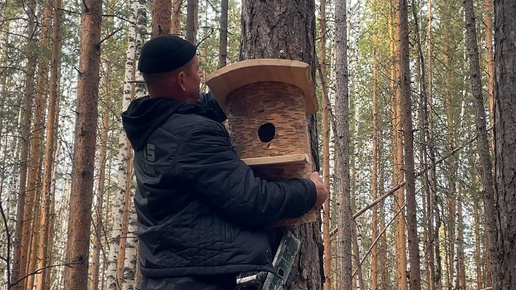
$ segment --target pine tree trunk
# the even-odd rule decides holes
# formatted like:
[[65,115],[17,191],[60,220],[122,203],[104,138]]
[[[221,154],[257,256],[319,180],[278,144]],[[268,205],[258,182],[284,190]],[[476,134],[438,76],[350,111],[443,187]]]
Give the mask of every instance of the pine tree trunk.
[[[277,0],[261,1],[253,1],[247,0],[242,2],[242,35],[240,59],[271,58],[283,58],[304,61],[315,69],[315,3],[310,0],[303,0],[294,2]],[[287,282],[285,289],[321,289],[323,276],[321,265],[322,261],[322,242],[320,236],[320,223],[312,223],[288,228],[301,242],[300,251],[297,256]],[[313,129],[313,118],[309,118],[311,122],[309,126]],[[312,71],[312,79],[314,79],[314,71]],[[296,27],[295,32],[290,28]]]
[[[433,80],[432,67],[433,63],[432,42],[432,21],[433,17],[432,10],[432,1],[428,0],[428,15],[427,38],[427,49],[428,67],[427,71],[428,79],[428,92],[427,99],[424,106],[427,107],[427,115],[425,119],[427,123],[427,128],[425,132],[428,144],[428,151],[430,164],[431,168],[428,172],[429,193],[427,199],[428,222],[429,242],[429,250],[432,256],[431,260],[434,264],[434,278],[428,283],[432,285],[428,289],[442,289],[441,278],[441,259],[440,240],[439,236],[440,230],[440,213],[438,199],[436,172],[436,153],[434,137],[434,126],[433,117],[434,113],[433,106]],[[435,226],[432,225],[435,221]]]
[[[451,25],[451,16],[445,10],[442,16],[446,19],[443,24],[444,30],[444,41],[445,45],[444,52],[445,74],[444,84],[445,88],[445,106],[447,125],[447,138],[446,149],[448,153],[454,151],[455,122],[453,106],[454,91],[452,85],[452,79],[454,74],[453,57],[455,50],[451,43],[452,41],[449,29],[448,27]],[[446,224],[447,230],[448,240],[446,241],[448,249],[447,262],[447,279],[448,287],[452,287],[457,277],[454,267],[454,262],[456,254],[455,250],[456,230],[456,187],[455,185],[456,181],[455,173],[456,173],[454,161],[446,161],[447,168],[446,179],[447,183],[446,206],[448,211]]]
[[406,0],[399,0],[399,4],[397,16],[399,23],[397,34],[399,43],[400,59],[400,74],[401,94],[403,133],[404,161],[404,165],[406,197],[407,202],[406,207],[407,233],[408,250],[410,265],[409,280],[410,290],[416,290],[421,289],[420,266],[419,246],[417,228],[417,209],[415,183],[415,174],[412,119],[411,82],[409,63],[409,43],[408,6]]
[[13,247],[14,249],[11,282],[16,285],[11,289],[23,289],[24,281],[18,281],[26,276],[26,270],[28,261],[27,252],[22,247],[24,237],[22,233],[26,224],[30,224],[30,220],[28,221],[24,219],[25,211],[25,204],[28,193],[26,184],[27,180],[29,149],[30,142],[29,141],[32,116],[32,107],[34,100],[34,77],[37,58],[36,51],[32,48],[36,47],[36,40],[35,36],[36,24],[36,15],[32,12],[36,11],[36,1],[33,0],[28,2],[28,40],[26,48],[28,52],[26,68],[26,81],[24,95],[23,112],[21,136],[21,146],[19,188],[17,206],[16,227]]
[[479,204],[478,199],[475,195],[473,198],[473,213],[474,223],[475,245],[475,257],[476,289],[483,289],[484,287],[482,269],[482,261],[481,263],[482,258],[481,241],[482,239],[480,233],[480,229]]
[[323,264],[324,279],[323,290],[331,290],[332,276],[331,277],[332,268],[331,270],[332,253],[330,231],[330,209],[331,192],[330,185],[330,128],[329,117],[331,104],[328,101],[327,79],[326,60],[326,31],[327,27],[326,20],[326,0],[320,0],[320,20],[319,33],[320,43],[319,64],[322,85],[321,87],[323,96],[322,101],[322,146],[323,168],[323,180],[325,184],[330,190],[330,196],[325,202],[323,206],[323,243],[324,247]]
[[[391,0],[390,5],[390,25],[389,30],[391,37],[391,53],[394,59],[391,68],[391,86],[393,95],[392,102],[392,119],[393,133],[392,146],[393,184],[401,184],[404,182],[403,171],[403,139],[402,117],[401,92],[395,81],[399,79],[399,70],[397,69],[399,61],[399,47],[395,38],[394,31],[399,24],[395,19],[395,9]],[[406,245],[406,228],[404,214],[401,214],[396,218],[395,229],[396,265],[396,282],[398,286],[397,290],[407,290],[408,288],[406,273],[407,271]],[[394,194],[393,212],[397,212],[403,209],[405,205],[405,200],[404,187],[397,190]]]
[[[415,1],[412,0],[412,9],[415,26],[415,34],[418,57],[416,62],[420,96],[419,101],[419,127],[423,129],[419,132],[420,146],[420,154],[424,169],[428,166],[428,127],[428,100],[427,79],[425,75],[427,71],[425,67],[425,61],[422,47],[421,34],[419,26],[419,21],[417,9],[422,9],[417,7]],[[434,253],[433,250],[434,245],[433,240],[433,206],[432,201],[429,174],[425,169],[423,181],[423,190],[424,196],[422,196],[423,206],[423,219],[424,223],[423,227],[424,239],[424,266],[426,270],[426,289],[431,290],[435,289],[433,283],[435,275]],[[429,12],[429,17],[431,17],[431,1],[428,2]],[[430,20],[429,27],[432,24]]]
[[[372,149],[372,182],[371,186],[372,192],[372,200],[376,200],[378,197],[378,165],[379,161],[378,156],[378,147],[379,141],[378,136],[379,132],[378,127],[378,71],[377,48],[377,32],[373,33],[372,44],[372,73],[373,77],[372,92],[372,100],[373,104],[372,113],[373,123],[372,142],[373,140]],[[379,247],[378,245],[374,245],[371,254],[371,290],[379,290],[378,277],[378,273],[379,269],[378,265]],[[379,233],[378,228],[379,223],[378,220],[378,205],[372,208],[372,233],[371,240],[374,241],[378,238]],[[378,18],[376,9],[373,7],[373,21],[376,22]]]
[[221,0],[220,24],[219,43],[219,52],[218,63],[217,68],[219,69],[226,66],[227,60],[227,49],[228,27],[228,0]]
[[496,191],[492,174],[492,167],[487,134],[485,112],[482,93],[482,86],[480,76],[479,54],[478,52],[476,32],[476,22],[474,14],[473,0],[463,0],[464,6],[466,22],[466,43],[470,65],[471,89],[473,97],[473,103],[475,111],[475,118],[477,133],[477,149],[479,154],[480,168],[484,190],[484,200],[488,238],[489,242],[489,249],[493,289],[511,289],[505,288],[501,276],[496,275],[501,267],[502,260],[507,261],[507,257],[502,258],[499,251],[498,228],[499,227],[497,219],[498,214],[495,208],[496,203],[495,196]]
[[[494,127],[494,96],[495,76],[494,57],[493,34],[493,0],[485,0],[484,5],[484,16],[483,18],[485,26],[486,59],[487,63],[487,90],[489,109],[489,124]],[[494,155],[494,148],[495,144],[494,139],[494,133],[491,137],[491,150]]]
[[196,33],[197,35],[198,25],[198,0],[187,0],[187,9],[186,30],[186,39],[195,44],[197,43],[196,38],[197,40]]
[[512,1],[495,0],[495,41],[496,53],[495,57],[496,77],[497,82],[495,86],[495,133],[496,187],[498,191],[498,198],[497,202],[500,220],[498,221],[500,230],[498,237],[499,256],[504,258],[494,262],[498,262],[497,267],[494,273],[493,289],[516,289],[516,222],[514,214],[516,210],[516,182],[515,178],[516,166],[515,144],[516,136],[516,122],[515,118],[516,106],[516,80],[514,76],[516,69],[516,26],[515,20],[516,14],[516,7]]
[[180,35],[181,33],[181,7],[183,0],[172,0],[172,16],[170,32],[171,34]]
[[466,290],[465,260],[464,262],[464,235],[463,230],[464,232],[463,216],[462,195],[461,190],[458,191],[457,200],[457,240],[456,244],[457,254],[457,265],[456,270],[458,278],[458,285],[455,289]]
[[[105,186],[105,180],[107,159],[108,139],[108,132],[110,128],[110,111],[108,106],[104,105],[102,109],[101,120],[102,118],[102,126],[100,130],[100,136],[98,168],[99,167],[95,210],[93,214],[95,218],[93,227],[94,231],[93,236],[93,245],[91,263],[91,273],[89,290],[99,290],[100,264],[100,256],[102,249],[102,242],[104,223],[103,218],[103,206]],[[109,90],[107,84],[104,88],[106,97],[110,95],[108,93]],[[109,84],[109,73],[107,73],[105,77],[105,83]]]
[[102,0],[84,0],[82,9],[80,59],[77,101],[77,117],[75,129],[75,142],[73,160],[71,193],[70,198],[70,212],[69,216],[66,255],[66,261],[74,267],[66,267],[64,289],[87,289],[88,283],[89,246],[93,192],[94,167],[98,105],[99,71],[100,65],[100,47],[102,12]]
[[[46,136],[45,157],[43,177],[43,185],[41,198],[39,240],[37,266],[38,269],[43,269],[49,265],[48,248],[48,243],[50,224],[50,218],[49,220],[52,192],[51,186],[52,182],[53,162],[55,146],[54,142],[55,138],[54,133],[57,122],[56,113],[57,91],[57,78],[58,68],[54,67],[60,63],[57,60],[60,51],[59,42],[59,38],[52,44],[51,77],[49,91],[48,112],[48,116],[46,128]],[[45,4],[44,21],[41,45],[44,47],[50,47],[50,20],[52,16],[52,6],[60,7],[60,3],[51,3],[47,0]],[[59,29],[60,25],[60,12],[56,9],[54,13],[54,22],[52,25],[52,37],[59,37],[59,30],[55,31],[55,29]],[[41,275],[38,276],[37,290],[42,290],[46,283],[45,279],[49,270],[43,270]],[[41,80],[46,82],[45,76],[41,76]],[[32,287],[27,288],[32,290]]]
[[350,181],[349,142],[350,138],[349,133],[349,104],[347,53],[347,28],[346,1],[339,0],[335,2],[335,25],[334,48],[335,78],[335,94],[336,98],[335,105],[336,129],[336,146],[339,148],[336,153],[336,159],[339,167],[337,171],[337,179],[339,180],[340,188],[338,195],[339,206],[338,229],[337,255],[339,260],[338,279],[339,289],[351,289],[352,285],[352,261],[351,240],[352,214],[351,210]]
[[[27,197],[25,205],[24,220],[31,222],[24,223],[22,245],[22,250],[27,248],[29,260],[27,266],[27,273],[31,273],[35,271],[37,266],[36,255],[37,241],[39,240],[40,214],[38,201],[41,201],[42,185],[42,164],[43,158],[42,153],[43,133],[45,130],[47,85],[48,85],[49,58],[47,54],[41,53],[38,57],[38,69],[34,116],[31,141],[30,158],[28,176],[28,186]],[[49,50],[50,38],[51,7],[47,0],[44,9],[42,18],[41,39],[38,47],[43,51]],[[34,284],[34,275],[30,275],[27,280],[27,289],[32,289]]]
[[153,38],[160,35],[166,34],[170,34],[171,22],[172,0],[156,0],[153,2],[152,19],[152,30],[151,37]]

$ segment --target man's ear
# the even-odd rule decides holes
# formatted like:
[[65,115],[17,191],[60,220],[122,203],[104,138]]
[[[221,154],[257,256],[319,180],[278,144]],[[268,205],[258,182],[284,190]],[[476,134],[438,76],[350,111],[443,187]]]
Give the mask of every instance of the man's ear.
[[177,85],[181,90],[186,91],[185,80],[186,75],[185,74],[183,71],[180,71],[178,74],[176,79]]

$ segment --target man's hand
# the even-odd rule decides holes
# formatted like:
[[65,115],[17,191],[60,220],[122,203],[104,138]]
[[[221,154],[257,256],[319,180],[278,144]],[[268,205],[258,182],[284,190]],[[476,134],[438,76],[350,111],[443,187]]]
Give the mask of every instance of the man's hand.
[[313,172],[307,177],[315,184],[316,188],[317,198],[316,200],[315,207],[318,211],[321,208],[324,202],[329,196],[329,192],[318,172]]

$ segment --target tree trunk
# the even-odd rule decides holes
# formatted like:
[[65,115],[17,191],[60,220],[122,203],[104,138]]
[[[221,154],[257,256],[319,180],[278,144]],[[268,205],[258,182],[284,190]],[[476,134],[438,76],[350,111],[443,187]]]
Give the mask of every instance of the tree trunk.
[[[128,290],[139,289],[139,283],[137,284],[136,276],[138,263],[137,262],[137,247],[138,243],[137,232],[137,221],[136,210],[133,204],[131,202],[130,206],[128,218],[128,230],[126,236],[126,241],[125,258],[123,270],[123,279],[122,290]],[[131,191],[134,192],[134,187],[131,187]]]
[[187,5],[186,34],[186,39],[195,44],[197,43],[196,38],[197,40],[196,34],[197,36],[198,24],[198,0],[187,0]]
[[102,0],[84,0],[83,5],[81,25],[80,67],[77,93],[77,117],[75,129],[75,142],[73,160],[71,193],[70,198],[70,214],[68,224],[68,234],[66,256],[66,262],[73,264],[65,269],[65,289],[87,289],[88,283],[89,246],[93,189],[95,150],[98,107],[99,70],[100,64],[100,45],[102,14]]
[[[438,199],[436,171],[436,153],[434,137],[434,126],[433,117],[434,113],[433,104],[433,80],[432,67],[433,63],[432,42],[432,21],[433,17],[432,10],[432,1],[428,0],[428,15],[427,38],[427,50],[428,66],[427,70],[428,80],[428,92],[427,99],[424,105],[427,109],[427,115],[425,119],[427,123],[425,132],[428,144],[428,152],[431,169],[428,172],[429,193],[427,198],[428,216],[429,248],[431,259],[434,263],[434,273],[433,280],[430,281],[431,286],[427,289],[441,289],[441,259],[440,240],[439,236],[440,230],[440,213]],[[435,221],[435,227],[432,225]]]
[[516,69],[516,24],[514,20],[516,16],[516,7],[512,1],[495,0],[495,45],[496,49],[495,62],[496,71],[495,100],[495,140],[496,188],[498,189],[497,202],[500,220],[498,222],[499,229],[498,238],[499,256],[504,258],[494,262],[498,262],[497,267],[494,271],[493,289],[516,289],[516,220],[514,214],[516,210],[516,182],[515,178],[516,166],[515,144],[516,136],[516,122],[515,118],[516,106],[516,80],[514,76]]
[[[447,125],[447,138],[446,149],[448,153],[454,151],[455,122],[454,113],[454,96],[455,92],[452,83],[452,79],[455,73],[453,62],[455,51],[456,50],[452,43],[452,37],[450,29],[452,19],[448,11],[443,11],[441,16],[445,19],[443,24],[444,30],[444,55],[445,77],[444,81],[445,93],[444,108],[445,106]],[[457,276],[453,265],[456,254],[455,250],[456,230],[455,232],[456,224],[456,172],[455,165],[453,160],[446,160],[447,172],[445,176],[447,184],[446,205],[448,212],[446,225],[448,238],[446,242],[448,250],[447,257],[447,281],[448,287],[452,287]]]
[[[470,64],[471,89],[473,97],[473,103],[475,111],[475,117],[477,133],[477,146],[479,155],[480,167],[484,189],[484,200],[488,238],[489,242],[489,249],[493,289],[509,289],[512,287],[504,288],[508,286],[503,284],[503,274],[498,271],[501,267],[502,260],[507,261],[507,256],[500,256],[499,250],[498,227],[496,204],[495,195],[496,191],[492,174],[492,167],[486,125],[485,111],[483,103],[482,88],[480,76],[479,54],[478,52],[476,32],[476,24],[472,0],[463,0],[464,5],[466,24],[466,43]],[[510,21],[505,24],[509,25]]]
[[[315,69],[315,2],[310,0],[303,0],[294,2],[277,0],[261,1],[253,1],[247,0],[242,2],[242,34],[240,59],[273,58],[282,58],[303,61]],[[321,289],[323,276],[322,269],[322,242],[320,236],[320,223],[312,223],[288,228],[301,242],[300,251],[297,256],[287,282],[285,289]],[[313,128],[313,118],[309,118],[311,128]],[[312,79],[314,79],[314,71],[312,71]],[[296,27],[295,32],[290,29]]]
[[[129,143],[128,145],[128,151],[126,169],[125,174],[125,190],[123,206],[123,212],[121,218],[121,228],[119,246],[117,254],[118,254],[117,265],[117,271],[118,288],[124,288],[125,281],[124,280],[124,265],[126,258],[127,235],[128,233],[128,219],[130,208],[132,205],[131,201],[134,195],[134,189],[131,185],[132,181],[131,179],[132,171],[132,150]],[[134,94],[131,92],[131,96]]]
[[16,227],[13,248],[14,248],[13,259],[11,283],[16,285],[11,289],[23,289],[23,281],[18,281],[26,276],[26,271],[28,259],[26,251],[22,249],[23,239],[23,229],[27,223],[30,224],[30,220],[28,221],[24,219],[26,198],[28,193],[26,184],[27,180],[27,176],[29,149],[30,142],[29,141],[32,116],[32,107],[34,99],[34,77],[37,58],[35,49],[36,45],[36,39],[35,35],[36,25],[36,16],[34,13],[36,10],[36,1],[32,0],[28,2],[27,12],[28,10],[28,41],[26,47],[28,52],[26,68],[26,81],[24,95],[23,111],[21,135],[21,146],[19,188],[17,206]]
[[[57,82],[58,67],[53,67],[61,63],[57,60],[60,50],[60,46],[59,39],[56,39],[57,44],[52,43],[51,76],[49,92],[48,118],[46,128],[46,136],[45,157],[43,177],[43,184],[41,197],[39,238],[37,268],[42,270],[49,265],[48,248],[47,250],[50,225],[49,220],[52,191],[51,186],[52,182],[53,162],[55,146],[54,142],[55,138],[54,133],[57,122],[56,114],[57,90],[58,80]],[[59,7],[60,3],[51,3],[47,0],[45,4],[42,38],[41,45],[47,49],[50,45],[50,33],[52,30],[52,37],[59,37],[59,30],[53,31],[60,28],[60,15],[57,8],[54,13],[54,21],[51,31],[50,24],[50,20],[52,16],[52,6]],[[46,283],[45,279],[49,270],[43,270],[41,275],[38,276],[37,290],[42,290]],[[47,67],[47,73],[40,75],[40,81],[47,83],[48,66],[47,61],[44,57],[41,61],[42,65]],[[32,289],[29,284],[28,289]]]
[[335,1],[335,25],[334,48],[335,80],[335,94],[336,98],[335,105],[336,129],[336,145],[339,149],[337,151],[336,158],[339,168],[337,171],[337,178],[340,182],[340,188],[338,198],[339,204],[337,256],[340,263],[338,271],[338,280],[339,289],[351,289],[352,285],[352,269],[351,234],[352,220],[350,186],[350,180],[349,143],[350,139],[349,132],[349,104],[347,53],[347,18],[346,1],[342,0]]
[[[392,100],[392,121],[393,131],[392,148],[393,184],[401,184],[404,182],[403,171],[403,139],[401,93],[400,89],[396,83],[399,78],[400,71],[397,69],[400,57],[398,44],[395,38],[394,31],[399,24],[395,20],[395,13],[392,1],[390,1],[390,14],[389,30],[391,37],[391,54],[393,57],[393,62],[391,65],[391,86],[393,95]],[[407,290],[408,288],[406,271],[407,273],[406,242],[406,228],[404,214],[400,214],[396,219],[395,228],[396,264],[396,282],[398,290]],[[403,209],[405,205],[405,199],[404,188],[400,188],[394,194],[393,212],[397,212]]]
[[[37,266],[36,257],[36,249],[39,238],[40,210],[35,208],[40,205],[37,202],[41,200],[42,185],[42,163],[43,157],[41,153],[45,150],[41,149],[43,141],[45,128],[47,86],[48,84],[49,59],[48,54],[42,53],[38,56],[38,65],[37,82],[33,124],[32,131],[30,152],[27,184],[28,188],[27,193],[27,198],[25,203],[24,220],[29,222],[24,223],[22,243],[22,251],[27,251],[28,254],[27,273],[31,273],[35,271]],[[42,18],[41,37],[39,47],[40,51],[48,51],[50,43],[50,25],[52,14],[50,3],[45,1]],[[30,275],[27,279],[26,284],[28,289],[32,289],[34,284],[34,275]]]
[[[322,143],[323,171],[323,180],[331,194],[330,183],[330,128],[329,117],[331,104],[328,103],[327,79],[326,60],[326,31],[327,27],[326,20],[326,0],[320,0],[320,21],[319,32],[320,44],[319,63],[318,63],[320,70],[322,87],[321,85],[323,98],[322,99]],[[331,211],[330,204],[331,196],[328,197],[323,206],[323,243],[324,247],[323,264],[324,281],[323,288],[325,290],[330,290],[332,281],[331,274],[331,265],[332,255],[330,231],[330,209]]]
[[[378,121],[378,62],[377,57],[378,51],[377,31],[374,31],[372,39],[372,75],[373,79],[372,86],[372,121],[373,125],[372,140],[373,141],[372,148],[372,182],[371,186],[372,200],[376,200],[378,197],[378,166],[379,162],[378,155],[379,136]],[[371,290],[379,290],[378,273],[379,269],[378,265],[379,249],[379,244],[373,246],[371,256]],[[375,206],[372,210],[372,233],[371,240],[374,241],[378,238],[379,234],[378,227],[379,223],[378,220],[378,206]],[[377,4],[375,0],[373,7],[373,20],[376,25],[378,19],[378,14],[374,4]]]
[[227,60],[227,49],[228,27],[228,0],[221,0],[220,28],[219,39],[219,52],[218,63],[217,68],[219,69],[226,66]]
[[183,0],[172,0],[172,16],[170,33],[172,34],[179,35],[181,34],[181,7]]
[[[495,76],[494,57],[493,34],[493,0],[485,0],[484,5],[484,16],[483,18],[485,26],[486,59],[487,63],[487,83],[488,81],[487,91],[489,107],[489,124],[494,127],[494,96]],[[491,137],[491,150],[494,155],[494,148],[495,144],[494,139],[494,133]]]
[[473,198],[473,213],[474,223],[475,245],[475,257],[476,289],[484,289],[482,270],[482,262],[481,241],[482,239],[480,235],[480,229],[479,204],[478,199],[475,195]]
[[411,80],[409,64],[409,40],[408,33],[409,29],[408,24],[408,6],[406,0],[399,0],[397,17],[399,22],[397,33],[397,37],[399,42],[400,62],[400,74],[401,94],[402,111],[403,133],[404,163],[406,197],[407,203],[406,207],[407,235],[409,258],[410,264],[409,281],[410,289],[413,290],[421,289],[419,246],[417,228],[417,209],[415,183],[415,174],[413,138],[412,112],[411,89]]
[[[102,249],[102,241],[104,225],[103,214],[103,206],[105,186],[108,142],[108,133],[111,125],[110,122],[110,111],[109,106],[104,105],[102,109],[102,113],[101,117],[102,121],[102,126],[100,130],[100,141],[99,148],[100,146],[98,165],[99,170],[98,173],[98,177],[95,209],[93,214],[95,218],[93,227],[94,231],[93,236],[93,245],[91,263],[91,276],[89,290],[99,290],[100,264],[100,257]],[[105,85],[105,95],[109,97],[109,92],[108,85]],[[107,73],[105,77],[105,83],[109,84],[109,73]]]
[[[420,154],[424,169],[429,165],[428,156],[428,132],[429,128],[428,123],[428,98],[427,81],[425,74],[427,71],[425,67],[425,61],[422,47],[421,34],[420,30],[416,2],[412,0],[412,9],[415,25],[415,33],[418,57],[417,60],[417,70],[420,98],[418,111],[419,111],[419,125],[422,129],[419,134],[421,147],[420,148]],[[424,248],[425,258],[424,263],[426,271],[426,289],[430,290],[434,290],[435,265],[433,247],[434,249],[433,228],[433,212],[432,193],[430,185],[429,173],[425,170],[423,181],[423,190],[424,196],[422,197],[423,205],[423,219],[426,223],[423,225],[424,239]],[[429,20],[431,17],[431,1],[428,2],[429,16]],[[430,19],[428,33],[430,33],[431,21]],[[430,63],[430,55],[428,61]]]
[[151,37],[153,38],[157,36],[162,35],[170,34],[171,22],[172,0],[155,0],[153,4],[152,17],[152,30]]
[[[125,224],[125,235],[127,232],[127,218],[126,204],[133,195],[130,191],[131,185],[130,169],[131,159],[131,148],[124,130],[120,124],[119,132],[118,171],[118,190],[115,195],[113,204],[115,205],[111,210],[113,214],[114,225],[109,246],[109,258],[107,274],[107,284],[108,289],[121,289],[123,284],[123,272],[125,256],[124,250],[125,248],[124,229]],[[141,33],[139,25],[147,21],[144,19],[140,19],[142,15],[139,12],[143,3],[135,0],[131,2],[132,15],[135,24],[130,26],[128,46],[126,52],[126,57],[124,83],[122,106],[122,111],[125,111],[134,97],[134,85],[137,50],[141,44]],[[156,6],[158,3],[156,1],[153,12],[153,25],[160,27],[171,27],[167,22],[170,21],[170,10],[167,21],[160,18],[164,17]],[[165,21],[161,23],[155,22],[157,21]],[[153,37],[158,36],[153,33]]]

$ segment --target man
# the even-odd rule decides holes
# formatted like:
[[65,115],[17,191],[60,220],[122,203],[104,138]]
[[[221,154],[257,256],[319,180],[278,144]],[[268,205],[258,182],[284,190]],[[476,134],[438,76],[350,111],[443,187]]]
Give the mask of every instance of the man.
[[299,217],[314,207],[320,208],[329,193],[316,171],[306,179],[294,179],[283,182],[268,182],[254,176],[253,172],[237,155],[233,148],[227,131],[221,123],[226,117],[215,100],[208,94],[200,94],[200,80],[202,76],[195,45],[179,37],[168,35],[154,38],[143,46],[138,68],[142,73],[150,96],[134,100],[122,115],[123,124],[135,152],[134,165],[137,182],[135,204],[138,216],[138,232],[140,244],[140,265],[143,276],[142,289],[201,289],[210,290],[235,288],[237,273],[252,271],[273,271],[272,264],[273,255],[263,227],[284,218]]

